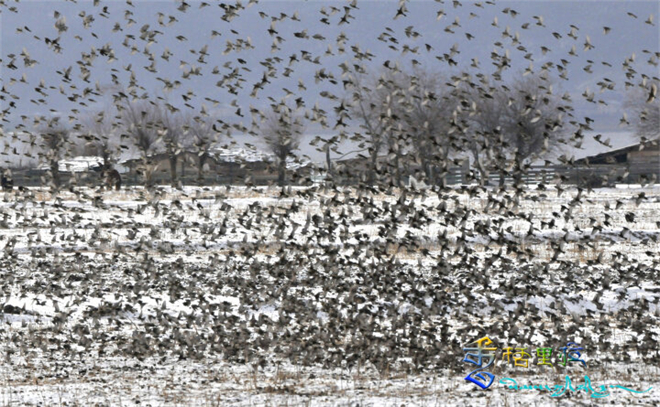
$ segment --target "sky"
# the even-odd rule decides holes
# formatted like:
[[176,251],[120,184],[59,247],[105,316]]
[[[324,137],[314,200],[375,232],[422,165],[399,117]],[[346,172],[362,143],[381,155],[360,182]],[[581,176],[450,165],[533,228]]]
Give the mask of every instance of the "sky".
[[[556,80],[553,92],[571,95],[576,120],[592,119],[593,134],[603,134],[615,148],[633,143],[632,128],[620,125],[626,98],[626,83],[637,84],[645,77],[658,77],[660,38],[657,19],[660,12],[659,1],[503,1],[491,2],[421,1],[387,1],[273,1],[216,3],[137,0],[129,1],[22,1],[0,5],[0,40],[3,129],[10,132],[36,115],[59,115],[98,110],[104,101],[95,91],[116,83],[125,88],[133,82],[143,89],[139,92],[162,97],[178,108],[199,111],[202,107],[228,123],[251,124],[250,109],[267,109],[273,100],[303,98],[306,109],[319,108],[328,113],[328,128],[312,123],[307,126],[307,135],[335,135],[333,110],[347,94],[342,85],[343,64],[363,63],[377,71],[387,61],[409,68],[413,62],[426,70],[447,80],[463,71],[488,74],[494,73],[493,55],[508,55],[512,62],[503,77],[514,78],[529,68],[536,72],[545,65]],[[580,150],[571,151],[577,158],[608,149],[588,136]],[[300,151],[318,162],[323,156],[304,142]],[[236,140],[253,143],[254,137],[234,130]],[[253,86],[266,78],[267,82],[255,94]],[[564,66],[566,79],[559,78],[558,65]],[[612,89],[603,90],[599,84],[615,83]],[[349,131],[358,130],[358,123],[351,123]],[[354,147],[349,142],[342,149],[346,152]],[[222,79],[234,71],[233,79]],[[448,64],[446,54],[456,63]],[[59,47],[51,45],[58,38]]]

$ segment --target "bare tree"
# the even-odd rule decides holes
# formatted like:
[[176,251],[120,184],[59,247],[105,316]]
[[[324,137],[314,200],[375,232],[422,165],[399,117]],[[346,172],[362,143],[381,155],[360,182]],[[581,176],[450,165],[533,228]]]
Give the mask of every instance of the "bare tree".
[[398,65],[389,65],[376,75],[368,76],[365,71],[356,66],[352,72],[348,84],[352,93],[350,112],[359,122],[366,132],[366,143],[369,147],[370,160],[369,177],[370,182],[374,181],[377,168],[377,157],[382,149],[386,147],[388,154],[387,165],[393,168],[393,185],[401,186],[404,169],[409,167],[409,158],[414,154],[416,161],[421,167],[428,183],[432,184],[436,182],[436,170],[439,166],[441,183],[446,184],[449,156],[458,146],[456,139],[452,134],[450,124],[454,101],[439,75],[419,68],[404,72]]
[[[367,147],[369,154],[368,181],[371,184],[375,183],[378,170],[378,156],[381,150],[388,145],[388,135],[392,136],[395,130],[398,119],[396,104],[402,97],[402,93],[392,75],[385,70],[377,75],[369,76],[366,70],[362,67],[354,65],[354,69],[349,72],[348,78],[345,82],[345,86],[351,94],[348,102],[352,116],[360,122],[360,126],[366,133],[363,142],[358,146],[362,148]],[[401,151],[391,144],[390,148],[395,155],[395,167],[399,169],[398,162]]]
[[436,183],[435,169],[439,166],[441,170],[439,175],[442,185],[446,186],[446,178],[450,153],[456,148],[455,138],[451,132],[451,120],[454,100],[450,97],[449,92],[441,81],[440,75],[420,69],[415,69],[412,73],[399,75],[397,88],[401,90],[404,96],[403,100],[397,105],[400,110],[398,115],[402,117],[403,127],[402,134],[411,137],[411,142],[403,145],[412,145],[428,182],[432,185]]
[[410,139],[414,125],[408,120],[410,109],[407,98],[410,90],[414,89],[414,79],[409,75],[405,74],[397,69],[387,71],[379,78],[377,86],[381,87],[374,95],[380,103],[376,105],[383,109],[381,113],[381,119],[384,125],[382,134],[388,153],[387,163],[389,183],[398,187],[402,187],[402,175],[403,157],[410,143]]
[[43,157],[49,168],[53,186],[57,190],[61,185],[61,180],[59,170],[59,161],[64,157],[71,134],[71,129],[61,122],[59,117],[55,117],[44,122],[38,121],[37,128],[37,132],[42,141]]
[[[327,135],[317,135],[314,139],[310,141],[309,145],[315,147],[317,151],[325,154],[325,172],[327,181],[334,181],[335,177],[335,169],[333,163],[331,152],[341,155],[342,153],[337,150],[339,146],[348,136],[344,129],[348,126],[347,121],[351,119],[348,113],[347,101],[341,100],[338,106],[334,107],[337,120],[333,128],[335,131],[339,130],[339,134]],[[327,123],[314,116],[320,116],[313,111],[314,115],[305,114],[305,119],[311,122],[319,122],[324,129],[328,128]]]
[[348,103],[342,99],[337,107],[336,105],[333,110],[334,110],[337,120],[332,130],[339,130],[339,134],[338,134],[326,139],[318,138],[323,141],[323,150],[325,154],[327,177],[334,182],[335,172],[331,156],[331,150],[338,154],[342,154],[338,150],[338,146],[345,140],[348,138],[345,128],[348,126],[348,122],[352,119],[349,113]]
[[288,157],[293,157],[293,153],[297,150],[304,131],[304,125],[301,116],[294,110],[283,103],[276,105],[271,105],[273,112],[265,116],[265,122],[261,129],[266,147],[276,156],[278,167],[278,185],[285,186],[287,182],[286,177],[286,165]]
[[[488,181],[488,168],[498,163],[502,163],[504,143],[502,128],[506,124],[505,115],[505,96],[502,88],[492,85],[486,77],[482,76],[476,83],[470,75],[464,74],[456,86],[452,94],[455,99],[455,108],[453,113],[451,133],[456,133],[464,149],[472,154],[473,161],[480,174],[480,182],[483,186]],[[501,171],[501,182],[503,177]]]
[[563,112],[569,110],[570,106],[562,105],[560,97],[552,92],[552,82],[544,76],[533,74],[519,78],[512,83],[509,90],[506,94],[507,98],[505,114],[506,122],[503,128],[508,152],[526,162],[545,155],[556,149],[566,132],[566,120]]
[[626,109],[630,114],[630,122],[635,128],[636,136],[642,142],[656,139],[660,137],[660,100],[657,95],[658,89],[660,86],[660,81],[656,80],[645,80],[632,90],[628,92],[625,104]]
[[177,166],[181,152],[185,150],[185,144],[190,133],[183,130],[186,122],[183,114],[175,108],[167,103],[163,105],[158,104],[157,112],[161,138],[164,146],[164,150],[170,165],[170,179],[172,187],[179,187],[180,185],[177,174]]
[[197,178],[200,183],[203,179],[204,166],[211,154],[211,149],[219,142],[219,134],[214,127],[214,121],[212,117],[193,116],[187,120],[183,131],[187,131],[191,140],[191,149],[197,156],[197,167],[198,173]]
[[124,103],[115,105],[121,110],[120,113],[125,131],[133,144],[139,151],[143,162],[142,169],[145,185],[150,185],[152,179],[153,166],[150,161],[150,157],[155,151],[159,144],[159,120],[158,107],[152,102],[142,99],[134,101],[125,100]]
[[83,114],[79,120],[81,122],[83,130],[81,137],[84,142],[84,148],[103,160],[103,169],[110,169],[113,165],[119,153],[119,137],[121,130],[121,118],[116,110],[110,107],[105,107],[104,109],[94,112],[90,112]]
[[519,178],[526,165],[532,161],[554,151],[558,146],[566,133],[566,120],[562,112],[570,111],[571,107],[561,103],[561,97],[552,92],[552,82],[546,77],[534,74],[523,76],[507,85],[499,81],[494,83],[482,75],[477,82],[468,74],[464,74],[453,92],[456,102],[453,125],[462,136],[462,143],[471,154],[481,176],[481,182],[486,183],[489,169],[497,169],[500,175],[500,184],[504,184],[504,177],[509,172],[508,168],[512,167],[515,176]]
[[[325,138],[321,136],[316,136],[308,145],[316,147],[316,150],[325,154],[325,169],[327,180],[334,180],[335,173],[334,168],[332,161],[331,151],[336,151],[341,136],[334,136]],[[323,147],[317,147],[321,143]]]

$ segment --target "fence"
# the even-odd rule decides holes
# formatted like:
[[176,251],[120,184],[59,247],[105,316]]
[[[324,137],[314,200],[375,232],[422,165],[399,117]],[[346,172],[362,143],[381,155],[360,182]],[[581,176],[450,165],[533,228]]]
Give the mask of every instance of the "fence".
[[[212,186],[217,185],[242,185],[248,182],[254,185],[266,185],[277,182],[277,174],[247,174],[247,176],[240,175],[207,173],[199,180],[197,173],[190,173],[178,178],[182,185]],[[48,185],[52,182],[52,177],[48,172],[41,170],[27,169],[13,169],[12,174],[12,179],[15,186],[34,187]],[[75,173],[59,172],[60,185],[67,186],[72,185],[93,187],[102,185],[103,181],[100,174],[91,171]],[[143,176],[136,173],[121,173],[122,186],[141,186],[145,184]],[[168,174],[158,173],[151,177],[151,185],[168,185],[172,183]],[[302,183],[301,179],[290,179],[294,183]]]
[[[612,185],[616,183],[641,183],[656,182],[660,177],[660,166],[639,164],[632,167],[618,165],[566,166],[562,165],[544,166],[532,166],[517,174],[492,170],[488,172],[486,185],[509,185],[521,182],[527,185],[549,184],[558,182],[583,186],[596,187]],[[196,173],[191,172],[178,179],[184,185],[197,185],[201,186],[245,184],[262,185],[277,183],[277,174],[267,173],[250,174],[237,176],[231,174],[207,173],[199,180]],[[50,176],[46,171],[30,169],[21,169],[12,171],[12,176],[15,186],[41,186],[50,184]],[[481,173],[473,168],[459,167],[450,167],[444,177],[447,185],[462,185],[481,182]],[[91,172],[72,173],[60,173],[61,185],[98,186],[103,184],[99,174]],[[366,182],[368,178],[364,171],[336,176],[335,183],[346,185],[353,185]],[[323,177],[297,174],[293,171],[288,174],[289,183],[296,185],[309,185]],[[135,173],[122,174],[122,186],[144,185],[143,177]],[[157,173],[152,178],[152,184],[167,185],[171,182],[168,174]],[[423,177],[418,172],[417,175],[404,174],[405,185],[422,182]],[[437,170],[435,177],[436,182],[440,183],[441,175]],[[380,180],[384,179],[380,173]]]
[[[490,185],[511,185],[520,182],[527,185],[549,184],[558,183],[576,185],[583,187],[598,187],[611,186],[618,183],[654,183],[660,180],[660,166],[653,163],[637,164],[633,166],[619,165],[602,165],[578,166],[556,165],[547,166],[543,165],[530,167],[518,173],[493,170],[487,171],[487,181],[483,184]],[[478,170],[461,167],[454,167],[449,169],[445,177],[446,185],[454,185],[476,183],[480,183],[482,176]],[[408,180],[408,185],[418,182]]]

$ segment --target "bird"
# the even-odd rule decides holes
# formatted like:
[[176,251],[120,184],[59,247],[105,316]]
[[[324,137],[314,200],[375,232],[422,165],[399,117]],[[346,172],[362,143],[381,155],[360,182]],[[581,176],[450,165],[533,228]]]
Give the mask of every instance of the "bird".
[[656,98],[657,94],[657,84],[655,83],[651,83],[650,86],[648,97],[646,100],[646,103],[649,104],[654,102]]

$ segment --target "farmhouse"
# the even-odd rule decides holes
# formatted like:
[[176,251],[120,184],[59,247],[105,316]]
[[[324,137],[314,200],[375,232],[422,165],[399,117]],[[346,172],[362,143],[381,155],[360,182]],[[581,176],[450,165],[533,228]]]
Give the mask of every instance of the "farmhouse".
[[[215,148],[210,151],[203,164],[202,179],[203,183],[218,184],[242,184],[247,180],[257,184],[265,184],[277,180],[277,161],[273,155],[261,151],[242,148],[227,149],[223,148]],[[178,177],[185,184],[191,184],[199,181],[199,156],[196,152],[184,151],[179,154],[176,168]],[[171,175],[169,156],[165,153],[158,153],[148,157],[146,163],[151,173],[152,180],[157,183],[168,183]],[[141,158],[134,158],[120,163],[130,169],[129,176],[130,182],[140,183],[140,178],[145,166],[145,161]],[[295,175],[307,174],[311,163],[307,160],[300,160],[288,159],[287,168],[293,180]]]
[[[399,157],[398,168],[396,160],[390,155],[378,155],[376,158],[376,176],[381,178],[384,177],[392,177],[392,181],[396,183],[396,178],[400,176],[402,184],[410,185],[411,183],[418,184],[418,181],[425,178],[424,167],[412,156],[404,154]],[[367,181],[372,163],[372,158],[359,153],[357,156],[351,158],[336,160],[334,161],[335,181],[341,184],[354,184]],[[466,183],[469,169],[469,161],[464,158],[451,160],[445,174],[446,182],[451,185]],[[432,168],[434,179],[439,183],[442,176],[442,169],[438,166],[433,166]]]
[[640,143],[614,150],[592,156],[586,157],[575,161],[576,164],[581,164],[585,165],[594,164],[612,164],[649,165],[653,165],[657,166],[660,162],[660,140],[655,140],[642,144]]
[[[188,151],[184,151],[177,155],[176,170],[180,177],[185,177],[192,174],[197,174],[199,162],[199,154]],[[155,176],[163,175],[169,177],[171,164],[167,153],[157,153],[147,157],[146,163],[152,167],[152,171]],[[145,163],[142,158],[131,158],[120,163],[129,169],[129,173],[133,173],[142,167]],[[213,171],[217,165],[217,161],[211,156],[206,159],[204,163],[204,171]]]
[[[278,176],[277,159],[273,154],[258,150],[242,148],[215,148],[212,153],[218,163],[217,173],[222,179],[224,183],[243,183],[249,176],[252,183],[259,184],[266,184],[276,181]],[[288,157],[286,161],[286,168],[289,174],[288,177],[295,185],[302,177],[311,177],[313,165],[309,160],[302,158],[298,158]]]
[[[58,171],[61,173],[76,173],[92,171],[95,167],[102,165],[103,161],[102,158],[93,156],[79,156],[75,157],[64,159],[58,161]],[[44,171],[50,170],[50,164],[42,162],[36,169]]]
[[610,183],[614,182],[631,183],[640,183],[657,182],[660,178],[660,139],[644,143],[640,143],[580,159],[575,161],[575,172],[579,174],[577,181],[588,179],[595,180],[596,178],[607,179]]

